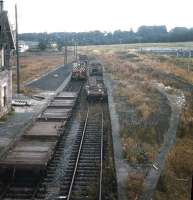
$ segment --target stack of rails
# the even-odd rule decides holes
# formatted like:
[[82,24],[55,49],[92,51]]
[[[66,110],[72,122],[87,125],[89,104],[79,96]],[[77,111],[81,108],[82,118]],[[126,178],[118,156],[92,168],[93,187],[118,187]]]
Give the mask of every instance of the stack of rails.
[[64,91],[54,98],[45,110],[40,114],[36,120],[25,132],[10,148],[2,158],[0,161],[0,168],[6,170],[23,170],[44,171],[48,163],[53,156],[55,148],[60,137],[64,131],[65,125],[71,116],[72,115],[72,111],[76,103],[78,96],[78,92],[68,92]]

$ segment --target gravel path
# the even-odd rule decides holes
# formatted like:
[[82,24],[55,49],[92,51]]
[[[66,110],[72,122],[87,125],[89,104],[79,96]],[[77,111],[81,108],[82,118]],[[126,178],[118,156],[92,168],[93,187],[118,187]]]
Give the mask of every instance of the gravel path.
[[71,127],[70,125],[70,130],[67,130],[68,134],[66,138],[66,140],[64,146],[65,147],[62,153],[62,155],[59,163],[55,172],[54,178],[51,183],[47,186],[47,189],[46,200],[51,200],[55,198],[55,197],[59,195],[60,188],[62,179],[63,179],[65,175],[64,172],[68,165],[68,163],[72,150],[73,145],[75,141],[78,130],[80,125],[80,121],[75,117],[75,118],[73,121]]

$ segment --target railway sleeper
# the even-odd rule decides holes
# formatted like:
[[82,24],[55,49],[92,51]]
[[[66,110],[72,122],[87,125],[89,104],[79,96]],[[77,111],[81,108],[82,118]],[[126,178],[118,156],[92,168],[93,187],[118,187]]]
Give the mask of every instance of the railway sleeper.
[[13,192],[31,192],[35,189],[31,187],[10,187],[9,191],[10,190]]
[[88,182],[91,178],[91,181],[93,179],[97,179],[98,178],[98,174],[89,174],[81,173],[83,174],[78,174],[80,175],[76,177],[76,181],[81,181],[79,182],[83,181],[80,179],[84,178],[88,178],[87,179]]
[[96,165],[92,165],[88,166],[90,165],[86,165],[83,163],[81,164],[79,164],[79,168],[84,169],[88,169],[92,171],[93,170],[97,170],[100,168]]
[[24,199],[28,199],[29,200],[32,196],[34,194],[27,194],[20,192],[22,193],[11,193],[7,194],[5,198],[17,199],[21,200]]
[[98,149],[93,150],[95,149],[88,150],[90,149],[82,149],[81,153],[84,155],[84,154],[89,155],[93,155],[93,156],[97,155],[97,157],[100,153],[100,150]]
[[53,177],[46,177],[45,176],[44,181],[48,183],[52,181]]
[[55,171],[55,170],[57,166],[56,164],[52,166],[49,166],[47,172],[51,171]]
[[98,163],[94,162],[90,163],[92,162],[81,162],[80,164],[79,162],[79,167],[84,167],[85,166],[91,168],[89,167],[94,167],[92,168],[97,167],[98,168],[99,167]]
[[84,190],[79,189],[78,191],[78,188],[72,192],[70,199],[73,200],[77,200],[81,199],[79,200],[85,199],[83,200],[87,199],[86,200],[89,198],[89,195],[91,199],[94,200],[96,199],[94,198],[93,197],[93,192],[92,195],[88,188]]
[[99,170],[95,170],[85,169],[78,169],[77,174],[98,174],[99,172]]
[[[94,138],[90,139],[85,139],[83,145],[84,143],[83,148],[83,149],[87,149],[87,148],[92,149],[98,149],[96,148],[100,149],[101,140]],[[86,145],[86,148],[85,147]]]
[[51,168],[53,169],[48,169],[47,172],[47,174],[51,174],[55,173],[56,169],[57,168]]
[[81,169],[78,169],[76,174],[79,176],[79,175],[82,176],[88,176],[92,175],[95,176],[99,175],[99,171],[93,171]]
[[93,155],[93,156],[97,155],[97,157],[100,153],[100,150],[96,149],[97,150],[92,149],[92,150],[83,149],[82,152],[82,154]]
[[77,177],[78,176],[82,177],[80,176],[84,177],[82,176],[87,177],[98,177],[99,176],[99,172],[95,172],[83,171],[78,171],[77,173]]
[[55,177],[55,173],[50,173],[48,174],[47,174],[46,178],[49,179],[53,179]]
[[100,149],[100,141],[97,139],[93,138],[92,140],[90,139],[85,139],[84,142],[85,145],[89,145],[93,146],[94,144],[95,147],[99,147]]
[[99,141],[101,137],[101,133],[98,131],[94,131],[90,130],[90,131],[87,130],[85,137],[85,139],[89,138],[90,139],[94,139],[92,138],[99,139]]
[[81,140],[76,140],[73,146],[74,150],[75,149],[79,148]]
[[80,157],[80,161],[78,162],[80,162],[84,161],[82,162],[87,161],[87,162],[90,161],[96,161],[94,162],[98,161],[96,162],[100,161],[100,156],[96,157],[96,156],[87,155],[83,155]]
[[[80,166],[78,167],[82,170],[88,170],[93,171],[98,170],[98,167],[94,166],[95,167],[91,166],[93,167],[84,166]],[[71,172],[73,171],[68,169],[66,170],[64,171],[66,172]]]
[[100,143],[101,139],[100,135],[95,135],[97,134],[101,134],[97,132],[98,133],[90,134],[90,133],[85,136],[84,141],[87,142],[91,142],[95,141],[96,143]]
[[[80,176],[82,177],[76,177],[76,181],[84,182],[85,181],[86,182],[91,181],[95,181],[99,178],[94,176],[87,177],[83,176],[84,177]],[[88,180],[88,178],[89,178],[89,179]]]
[[74,166],[76,162],[76,161],[75,157],[74,159],[70,159],[68,162],[68,167],[69,165],[72,166],[73,165]]
[[[74,196],[76,197],[71,197],[71,200],[85,200],[85,196],[80,197],[82,196]],[[92,198],[94,197],[92,197],[86,196],[86,200],[96,200]]]
[[96,143],[90,144],[91,143],[87,144],[89,143],[84,143],[84,145],[81,151],[84,152],[89,152],[93,153],[97,152],[98,153],[101,149],[99,144],[96,145]]

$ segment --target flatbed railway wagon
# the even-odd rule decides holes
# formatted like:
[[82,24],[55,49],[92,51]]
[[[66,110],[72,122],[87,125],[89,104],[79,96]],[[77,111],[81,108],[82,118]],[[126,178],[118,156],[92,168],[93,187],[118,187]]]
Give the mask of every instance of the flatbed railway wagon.
[[57,96],[55,97],[45,109],[37,118],[33,123],[33,124],[26,129],[23,135],[22,135],[11,145],[9,149],[3,156],[0,161],[0,174],[6,174],[8,170],[9,172],[20,171],[30,171],[34,173],[40,173],[45,172],[47,166],[49,162],[52,158],[54,154],[56,146],[61,137],[64,132],[66,123],[70,118],[72,114],[73,107],[75,106],[78,96],[78,92],[62,92]]
[[85,63],[78,62],[74,62],[76,63],[73,63],[72,72],[72,77],[70,77],[74,80],[86,80],[87,76],[87,68]]
[[86,97],[88,101],[96,101],[98,100],[103,101],[107,101],[108,97],[107,92],[107,90],[103,82],[103,81],[99,75],[99,77],[95,76],[90,76],[88,79],[87,84],[86,82],[85,89]]

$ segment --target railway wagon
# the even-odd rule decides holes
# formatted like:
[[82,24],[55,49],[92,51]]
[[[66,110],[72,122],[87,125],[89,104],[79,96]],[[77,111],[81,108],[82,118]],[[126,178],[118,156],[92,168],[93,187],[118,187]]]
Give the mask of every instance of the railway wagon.
[[85,80],[87,77],[87,68],[85,63],[83,62],[75,62],[74,64],[73,62],[72,72],[72,76],[71,78],[75,80]]
[[89,70],[89,76],[103,76],[103,67],[101,63],[96,61],[91,63],[90,62],[89,68],[88,72]]
[[13,145],[11,145],[9,149],[3,156],[0,161],[0,172],[2,173],[8,171],[30,171],[39,173],[45,171],[47,165],[52,158],[57,144],[64,131],[66,123],[69,119],[72,113],[72,110],[75,105],[78,96],[78,92],[62,92],[53,99],[47,107],[38,117],[32,125],[25,130],[24,134],[15,141]]
[[99,77],[95,76],[90,76],[88,79],[88,80],[85,86],[85,90],[86,96],[88,101],[97,100],[106,101],[108,97],[107,94],[107,90],[103,82],[103,81],[99,75]]

